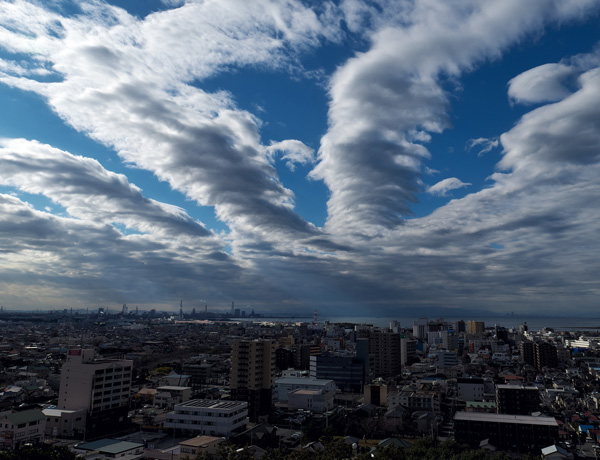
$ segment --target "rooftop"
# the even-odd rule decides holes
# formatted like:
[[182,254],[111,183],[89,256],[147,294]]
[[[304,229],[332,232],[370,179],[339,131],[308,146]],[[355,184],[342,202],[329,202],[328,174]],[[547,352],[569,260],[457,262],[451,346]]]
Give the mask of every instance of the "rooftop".
[[198,436],[193,438],[188,439],[179,443],[181,445],[196,447],[200,447],[209,444],[219,441],[221,441],[224,439],[219,437],[205,436]]
[[6,414],[6,418],[15,425],[37,421],[46,419],[46,417],[41,410],[37,409],[31,409],[29,410],[19,411]]
[[275,379],[275,384],[287,384],[310,385],[318,385],[323,386],[328,385],[334,383],[334,381],[330,379],[318,379],[310,377],[283,377]]
[[492,422],[514,424],[526,424],[535,425],[558,426],[557,420],[552,417],[521,415],[500,414],[492,413],[464,412],[457,412],[454,417],[454,420],[464,420],[478,422]]
[[248,402],[234,401],[208,400],[195,399],[185,402],[176,406],[178,408],[186,408],[191,407],[200,408],[223,409],[230,409],[241,408],[247,406]]

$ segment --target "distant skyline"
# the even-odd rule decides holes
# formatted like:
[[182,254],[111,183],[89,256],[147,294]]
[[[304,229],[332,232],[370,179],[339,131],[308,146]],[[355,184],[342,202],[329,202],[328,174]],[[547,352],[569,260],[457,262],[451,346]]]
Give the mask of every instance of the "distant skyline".
[[233,302],[245,309],[330,315],[392,316],[400,308],[414,308],[415,318],[436,307],[536,314],[592,314],[599,309],[600,279],[600,0],[541,0],[536,2],[479,0],[345,0],[333,1],[267,0],[0,1],[0,305],[6,309],[36,310],[133,306],[178,311],[181,298],[187,308],[225,308]]

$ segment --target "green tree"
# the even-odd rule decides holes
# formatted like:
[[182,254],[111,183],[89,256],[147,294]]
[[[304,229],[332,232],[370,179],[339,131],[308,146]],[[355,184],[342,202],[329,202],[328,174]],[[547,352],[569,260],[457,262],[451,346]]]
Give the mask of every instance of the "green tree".
[[48,446],[42,445],[40,446],[27,446],[13,451],[5,452],[0,452],[0,460],[82,460],[84,457],[76,455],[64,446]]

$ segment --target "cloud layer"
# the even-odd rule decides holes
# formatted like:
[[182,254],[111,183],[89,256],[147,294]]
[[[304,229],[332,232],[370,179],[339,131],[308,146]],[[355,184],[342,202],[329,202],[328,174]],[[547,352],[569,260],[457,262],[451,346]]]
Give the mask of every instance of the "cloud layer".
[[[477,189],[452,170],[442,172],[446,178],[426,189],[421,179],[439,152],[429,145],[453,128],[452,103],[460,93],[460,77],[494,60],[501,61],[512,46],[557,24],[572,23],[598,11],[600,2],[540,0],[536,2],[468,0],[449,3],[441,0],[324,2],[317,7],[298,0],[274,0],[165,3],[165,9],[140,17],[99,1],[78,2],[79,11],[65,16],[61,3],[0,2],[0,83],[14,91],[26,91],[40,98],[67,125],[117,153],[124,166],[145,170],[195,204],[212,208],[227,230],[216,232],[180,206],[146,197],[147,185],[133,184],[126,174],[109,170],[94,158],[77,155],[38,140],[34,128],[29,139],[15,138],[6,133],[0,143],[0,248],[2,289],[7,303],[24,308],[110,302],[166,305],[182,297],[194,303],[238,300],[282,311],[319,305],[329,311],[358,311],[366,305],[379,314],[392,312],[395,305],[481,306],[501,310],[532,309],[543,304],[558,311],[566,301],[592,309],[600,266],[593,256],[598,250],[600,149],[600,61],[596,52],[570,56],[526,70],[509,81],[506,104],[524,104],[528,111],[507,131],[489,139],[473,131],[466,147],[482,154],[498,147],[502,157],[483,189]],[[209,84],[225,74],[244,80],[247,71],[323,85],[329,98],[328,120],[316,155],[308,139],[263,139],[264,126],[277,124],[267,113],[252,113],[240,106],[238,90]],[[305,180],[324,184],[328,193],[312,199],[327,207],[327,221],[321,228],[296,211],[296,196]],[[350,51],[331,74],[309,63],[309,57],[338,46]],[[425,192],[445,202],[429,215],[414,218],[412,205]],[[62,215],[36,209],[35,196],[43,196],[62,208]]]

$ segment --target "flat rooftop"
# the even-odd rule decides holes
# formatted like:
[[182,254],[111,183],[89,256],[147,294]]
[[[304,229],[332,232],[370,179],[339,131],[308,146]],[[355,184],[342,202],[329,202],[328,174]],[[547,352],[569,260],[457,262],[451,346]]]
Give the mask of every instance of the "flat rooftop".
[[454,420],[461,420],[477,422],[491,422],[513,424],[546,425],[545,426],[558,426],[557,420],[552,417],[523,415],[498,414],[490,413],[464,412],[457,412],[454,417]]
[[247,406],[248,402],[234,401],[210,400],[202,400],[198,399],[196,400],[192,400],[176,405],[177,408],[182,407],[208,408],[215,409],[232,409]]
[[283,384],[308,385],[323,386],[336,383],[330,379],[319,379],[308,377],[282,377],[275,379],[275,384]]

